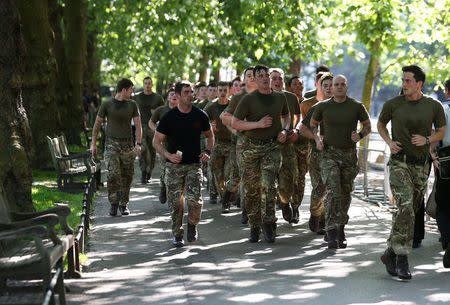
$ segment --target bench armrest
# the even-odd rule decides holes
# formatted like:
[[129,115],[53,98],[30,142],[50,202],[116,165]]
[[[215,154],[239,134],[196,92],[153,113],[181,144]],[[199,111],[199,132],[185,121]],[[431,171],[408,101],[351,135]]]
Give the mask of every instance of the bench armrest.
[[55,207],[45,210],[32,213],[22,213],[14,212],[10,213],[11,217],[16,221],[22,221],[32,219],[39,216],[51,214],[57,214],[61,225],[62,230],[67,234],[72,234],[74,233],[73,229],[69,226],[67,220],[67,216],[72,212],[67,204],[55,204]]
[[55,214],[49,214],[45,215],[42,215],[32,218],[26,220],[16,221],[8,223],[0,223],[0,231],[6,230],[10,230],[23,228],[31,226],[42,225],[46,225],[54,227],[58,222],[58,216]]
[[10,230],[0,231],[0,240],[8,240],[22,238],[32,237],[36,237],[45,238],[47,235],[47,229],[45,226],[41,225],[37,225],[35,226],[30,226],[13,230]]

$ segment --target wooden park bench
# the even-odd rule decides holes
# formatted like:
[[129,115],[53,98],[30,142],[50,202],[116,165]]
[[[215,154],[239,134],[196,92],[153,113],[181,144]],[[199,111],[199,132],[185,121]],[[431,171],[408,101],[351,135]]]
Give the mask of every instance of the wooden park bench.
[[[66,205],[59,205],[44,211],[32,213],[22,213],[10,212],[2,187],[0,193],[0,303],[15,304],[20,302],[20,296],[34,291],[36,287],[30,286],[29,280],[41,280],[42,297],[50,289],[58,294],[60,304],[65,304],[65,294],[63,268],[63,255],[68,252],[68,263],[69,271],[75,269],[75,253],[73,249],[74,242],[73,231],[67,223],[67,217],[70,213],[70,208]],[[55,231],[55,226],[59,223],[63,234]],[[56,282],[52,273],[54,269],[57,277]],[[32,303],[28,296],[26,304]],[[54,302],[52,293],[52,302]]]
[[84,176],[88,177],[95,174],[97,185],[100,185],[100,163],[94,160],[89,150],[83,151],[84,152],[73,153],[69,152],[65,137],[62,135],[54,138],[47,137],[47,140],[49,147],[54,167],[57,174],[57,182],[59,189],[73,182],[73,177]]

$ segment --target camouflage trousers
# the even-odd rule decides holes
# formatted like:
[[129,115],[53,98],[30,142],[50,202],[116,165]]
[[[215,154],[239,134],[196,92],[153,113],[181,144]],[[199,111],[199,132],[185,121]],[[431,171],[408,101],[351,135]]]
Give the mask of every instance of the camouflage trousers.
[[107,171],[108,169],[107,180],[108,197],[110,204],[115,205],[121,204],[123,205],[129,203],[129,194],[134,172],[134,164],[135,156],[131,137],[129,142],[122,142],[116,141],[110,138],[106,138],[105,147],[105,153],[104,155]]
[[165,157],[164,157],[158,153],[158,161],[160,169],[160,189],[165,191],[166,190],[165,179],[165,175],[166,161]]
[[201,190],[202,172],[200,164],[174,164],[170,162],[166,162],[166,169],[165,180],[167,191],[167,200],[172,221],[172,232],[174,237],[182,237],[184,233],[182,221],[183,220],[184,202],[186,202],[188,211],[188,224],[197,225],[200,220],[203,202],[201,196]]
[[236,163],[238,171],[239,179],[239,190],[241,202],[242,209],[246,208],[245,207],[245,191],[243,183],[243,157],[242,159],[244,146],[245,145],[243,136],[239,135],[237,138],[236,149]]
[[139,166],[141,171],[145,171],[151,175],[153,171],[155,166],[156,152],[152,145],[152,141],[153,139],[154,133],[151,129],[147,127],[143,127],[141,153],[139,156]]
[[229,183],[229,187],[231,192],[238,192],[238,189],[240,185],[240,176],[237,158],[236,151],[236,143],[232,141],[232,147],[229,154],[230,166],[231,170],[230,172]]
[[297,157],[295,151],[294,145],[291,143],[286,143],[281,145],[281,150],[282,160],[281,165],[278,176],[278,192],[282,203],[293,203],[294,187],[294,182],[297,181],[298,177]]
[[325,186],[322,181],[321,174],[320,164],[321,160],[322,152],[312,148],[310,155],[309,173],[311,178],[311,182],[312,188],[311,193],[310,210],[311,216],[321,216],[324,211],[324,201],[323,201],[325,194]]
[[394,213],[392,219],[392,228],[387,242],[388,247],[392,248],[397,255],[407,255],[412,246],[414,230],[415,214],[418,210],[423,199],[426,190],[429,173],[429,163],[428,161],[423,164],[411,164],[391,158],[388,164],[390,173],[390,187],[398,209]]
[[213,149],[209,163],[214,181],[216,189],[221,197],[226,190],[232,192],[236,190],[231,189],[230,180],[232,165],[230,159],[230,152],[235,148],[230,141],[222,141],[218,140],[215,144]]
[[277,219],[275,216],[276,190],[276,180],[281,164],[281,157],[280,146],[275,140],[264,143],[245,137],[244,136],[243,143],[241,170],[242,170],[241,183],[243,183],[245,207],[247,211],[250,226],[255,227],[260,227],[262,223],[275,223]]
[[325,226],[327,231],[338,228],[339,226],[347,224],[349,219],[348,212],[351,201],[351,193],[353,189],[353,182],[359,170],[357,162],[356,148],[343,149],[332,147],[327,147],[322,153],[322,159],[320,163],[321,173],[322,180],[326,188],[326,195],[324,200],[325,212]]
[[292,206],[297,209],[301,204],[304,196],[305,182],[305,177],[309,167],[309,157],[310,147],[308,142],[303,143],[294,143],[294,150],[296,155],[296,159],[298,171],[297,178],[294,182],[294,189]]

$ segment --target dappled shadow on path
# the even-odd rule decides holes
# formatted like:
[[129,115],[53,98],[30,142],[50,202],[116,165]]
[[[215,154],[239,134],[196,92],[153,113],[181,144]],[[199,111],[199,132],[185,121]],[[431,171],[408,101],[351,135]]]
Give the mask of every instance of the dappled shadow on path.
[[[150,195],[145,187],[136,187],[131,197],[132,216],[124,217],[106,217],[107,206],[103,207],[104,211],[96,218],[89,256],[90,262],[83,279],[69,282],[71,304],[310,304],[424,304],[450,301],[449,285],[435,285],[447,282],[449,273],[441,267],[441,256],[436,234],[428,233],[423,247],[413,251],[409,258],[414,280],[406,283],[387,275],[379,258],[385,248],[385,240],[389,234],[390,217],[376,208],[360,206],[352,207],[351,221],[347,227],[348,248],[335,251],[327,249],[322,237],[309,231],[307,221],[307,206],[302,207],[303,218],[299,225],[286,224],[278,213],[277,241],[272,245],[263,241],[255,244],[248,243],[249,228],[240,224],[240,212],[235,207],[230,214],[221,215],[219,206],[205,203],[199,230],[199,241],[178,249],[171,246],[170,218],[166,205],[161,205],[156,198],[155,191]],[[149,189],[157,190],[154,184]],[[411,297],[412,290],[417,297]]]

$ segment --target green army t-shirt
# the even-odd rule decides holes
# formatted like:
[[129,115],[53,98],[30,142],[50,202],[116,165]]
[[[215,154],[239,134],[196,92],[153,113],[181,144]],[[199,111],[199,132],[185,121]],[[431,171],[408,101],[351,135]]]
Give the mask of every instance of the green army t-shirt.
[[158,94],[157,93],[153,93],[149,95],[147,95],[142,92],[132,98],[136,100],[136,101],[138,105],[140,113],[141,113],[141,121],[143,126],[148,126],[149,119],[150,119],[152,114],[151,111],[159,107],[160,106],[164,105],[164,101],[162,97]]
[[231,114],[234,114],[235,111],[242,98],[248,93],[243,89],[238,93],[232,96],[225,111]]
[[161,106],[158,106],[160,107],[156,108],[150,119],[151,121],[155,123],[159,122],[163,115],[168,112],[168,111],[172,109],[169,106],[165,105]]
[[273,91],[271,94],[263,94],[256,90],[251,93],[245,95],[237,107],[234,113],[235,117],[241,120],[245,119],[250,122],[254,122],[258,121],[265,116],[268,115],[272,118],[272,126],[265,128],[260,128],[244,131],[242,133],[251,138],[265,140],[274,139],[282,129],[280,116],[290,115],[285,95],[282,93]]
[[341,103],[334,101],[334,98],[329,99],[316,104],[315,110],[312,117],[317,121],[322,122],[324,129],[324,146],[331,145],[340,148],[353,148],[357,145],[351,138],[352,131],[356,131],[357,127],[358,121],[362,122],[369,119],[368,113],[362,103],[351,98],[347,97],[345,101]]
[[[310,129],[311,128],[310,123],[312,117],[317,104],[321,102],[319,102],[310,107],[305,117],[303,118],[302,123],[304,125]],[[316,143],[315,140],[311,139],[309,139],[311,143],[312,149],[315,151],[317,151],[316,147]],[[324,130],[322,122],[320,124],[320,135],[322,135],[324,134]]]
[[195,104],[196,107],[203,110],[207,105],[208,105],[209,101],[208,99],[205,99]]
[[217,130],[214,134],[216,139],[225,140],[231,140],[231,133],[222,122],[220,118],[219,119],[220,114],[224,111],[228,104],[219,104],[218,99],[215,99],[215,100],[207,105],[204,109],[204,110],[208,115],[211,122],[214,121],[216,122],[216,126]]
[[298,99],[298,97],[294,94],[290,92],[284,90],[281,92],[283,92],[286,98],[287,103],[290,115],[290,122],[289,129],[291,129],[295,127],[294,125],[293,127],[294,116],[300,114],[300,109]]
[[439,128],[446,125],[445,114],[441,103],[429,96],[423,95],[418,101],[407,101],[403,95],[389,100],[384,103],[379,119],[381,123],[386,124],[391,120],[391,130],[392,140],[402,143],[402,152],[407,155],[422,158],[428,156],[429,145],[420,146],[416,146],[410,142],[413,134],[417,134],[423,136],[430,136],[433,123],[435,128]]
[[107,118],[106,135],[110,137],[119,138],[131,138],[132,134],[131,119],[140,115],[139,110],[137,104],[134,100],[128,100],[120,101],[114,98],[101,104],[100,108],[98,112],[98,116],[104,119]]

